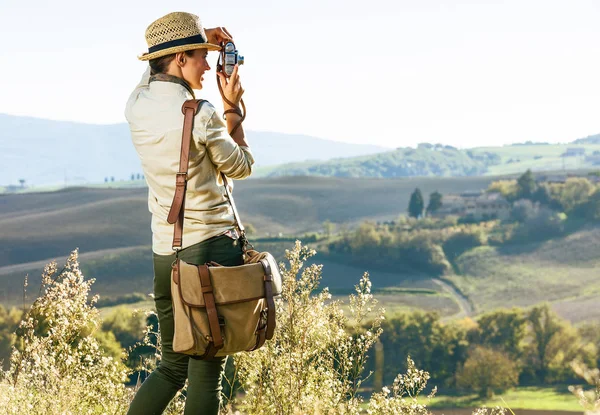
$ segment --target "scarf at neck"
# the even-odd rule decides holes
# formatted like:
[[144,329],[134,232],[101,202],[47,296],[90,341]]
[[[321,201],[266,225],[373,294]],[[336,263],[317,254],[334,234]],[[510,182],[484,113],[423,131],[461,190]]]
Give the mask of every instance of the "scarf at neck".
[[187,82],[183,79],[169,74],[160,73],[151,76],[148,82],[159,81],[166,82],[170,82],[178,84],[186,88],[186,89],[192,96],[195,100],[195,95],[193,90]]

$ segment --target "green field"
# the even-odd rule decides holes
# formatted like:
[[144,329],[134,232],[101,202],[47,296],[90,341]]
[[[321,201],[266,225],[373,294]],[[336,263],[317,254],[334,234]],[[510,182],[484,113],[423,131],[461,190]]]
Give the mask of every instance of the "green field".
[[438,395],[432,401],[430,405],[431,409],[438,408],[461,408],[492,407],[499,406],[516,410],[520,409],[570,411],[578,413],[582,413],[582,408],[575,397],[568,391],[567,386],[553,388],[543,387],[522,387],[508,391],[503,394],[490,399],[483,399],[479,398],[475,395],[462,396],[458,397]]
[[[386,152],[371,155],[318,162],[291,163],[278,166],[270,166],[256,169],[255,177],[277,177],[289,175],[333,176],[342,177],[379,177],[456,176],[497,175],[519,174],[529,169],[535,172],[556,171],[590,170],[599,168],[600,158],[595,152],[600,152],[600,144],[566,144],[509,145],[498,147],[482,147],[466,149],[460,149],[444,146],[420,145],[416,148],[400,148]],[[562,157],[571,148],[584,149],[584,155]],[[588,155],[594,157],[587,159]]]
[[497,175],[521,173],[528,169],[535,171],[554,171],[599,168],[591,162],[586,162],[584,157],[579,156],[575,157],[560,157],[569,148],[581,148],[585,149],[586,155],[591,155],[596,151],[600,151],[600,145],[596,144],[552,144],[550,145],[524,145],[496,147],[484,147],[472,149],[473,153],[478,154],[486,152],[490,152],[499,155],[501,160],[499,164],[489,166],[486,175]]

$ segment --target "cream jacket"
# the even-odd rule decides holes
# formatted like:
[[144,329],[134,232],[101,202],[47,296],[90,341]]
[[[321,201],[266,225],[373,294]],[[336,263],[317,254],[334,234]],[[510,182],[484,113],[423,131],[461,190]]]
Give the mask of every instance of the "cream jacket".
[[[183,122],[184,118],[181,108],[184,101],[193,97],[184,86],[173,82],[155,81],[149,83],[150,73],[149,67],[127,101],[125,115],[130,127],[133,144],[140,158],[148,188],[148,206],[152,216],[151,228],[153,252],[160,255],[173,254],[172,245],[174,225],[168,224],[167,218],[175,190],[175,180],[179,165]],[[244,179],[251,174],[254,159],[248,147],[240,146],[229,136],[225,123],[210,103],[204,102],[195,118],[190,155],[182,246],[183,248],[235,229],[235,220],[222,183],[220,172],[233,179]]]

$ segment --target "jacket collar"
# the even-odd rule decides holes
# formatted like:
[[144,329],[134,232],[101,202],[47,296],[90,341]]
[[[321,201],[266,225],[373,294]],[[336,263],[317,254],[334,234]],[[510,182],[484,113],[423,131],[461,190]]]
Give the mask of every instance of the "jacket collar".
[[150,77],[149,82],[150,84],[154,81],[165,82],[169,82],[181,85],[190,93],[193,99],[195,99],[195,95],[193,90],[190,86],[184,79],[168,74],[161,73],[159,74],[155,74]]

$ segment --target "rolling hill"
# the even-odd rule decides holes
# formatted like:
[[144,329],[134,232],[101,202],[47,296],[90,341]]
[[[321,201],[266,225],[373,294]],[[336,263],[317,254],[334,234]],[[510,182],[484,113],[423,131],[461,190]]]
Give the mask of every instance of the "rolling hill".
[[[320,253],[312,262],[325,265],[322,285],[330,287],[334,295],[348,293],[364,271],[369,271],[378,297],[390,312],[411,308],[434,309],[447,316],[465,315],[460,299],[468,298],[475,314],[501,307],[528,306],[548,301],[560,315],[574,322],[600,318],[597,305],[600,300],[600,266],[596,249],[600,241],[600,227],[590,227],[566,236],[545,242],[506,247],[479,247],[462,254],[456,261],[457,273],[443,277],[459,292],[426,275],[409,275],[389,270],[373,269],[370,263],[353,266],[343,259]],[[63,258],[78,246],[84,275],[97,280],[93,290],[106,298],[134,292],[148,293],[152,286],[152,259],[146,189],[69,188],[62,191],[0,195],[0,304],[19,305],[23,297],[23,277],[29,273],[29,298],[37,291],[42,267],[52,259]],[[394,219],[405,211],[411,191],[418,186],[425,194],[441,189],[444,193],[484,189],[495,177],[360,179],[292,176],[280,178],[237,181],[235,192],[243,220],[254,225],[259,232],[252,239],[281,233],[289,239],[257,242],[257,248],[269,250],[282,259],[284,249],[291,248],[295,236],[320,229],[325,219],[350,228],[365,220],[381,221]]]
[[[147,208],[147,188],[124,189],[68,188],[60,191],[50,192],[0,195],[0,266],[35,261],[66,254],[76,247],[85,252],[103,249],[150,244],[150,215]],[[395,179],[354,179],[315,177],[283,177],[285,178],[236,181],[234,194],[243,221],[254,225],[260,236],[279,234],[298,235],[319,229],[325,220],[349,225],[366,220],[392,220],[406,211],[410,194],[418,186],[426,195],[439,189],[449,192],[456,192],[485,189],[494,178],[486,177]]]
[[[0,303],[21,298],[23,275],[39,276],[44,264],[52,258],[62,258],[78,247],[85,266],[97,269],[108,260],[110,272],[106,271],[96,284],[101,293],[115,295],[119,293],[137,291],[151,283],[150,215],[147,209],[147,188],[128,189],[71,188],[52,192],[0,195]],[[418,186],[426,195],[441,188],[449,192],[459,192],[486,188],[494,178],[486,177],[395,179],[355,179],[312,177],[286,177],[284,178],[247,180],[235,182],[235,195],[242,221],[253,224],[257,231],[256,237],[280,234],[301,236],[306,232],[319,230],[325,219],[349,227],[366,220],[392,220],[405,212],[411,192]],[[356,283],[364,270],[357,270],[350,278],[344,270],[337,272],[340,276],[329,282],[333,289],[346,289]],[[382,276],[379,281],[388,285],[389,278]],[[271,247],[276,251],[282,254],[283,248]],[[286,248],[293,242],[287,241]],[[123,261],[117,258],[124,255]]]
[[[538,144],[532,143],[512,145],[500,147],[481,147],[470,149],[457,149],[453,147],[441,145],[422,144],[415,148],[402,148],[377,154],[343,159],[335,159],[324,162],[314,162],[294,163],[257,169],[255,177],[277,177],[291,175],[327,176],[342,177],[380,177],[384,178],[414,176],[467,176],[513,174],[521,173],[529,169],[536,172],[549,171],[588,169],[600,168],[600,142],[592,136],[585,139],[576,140],[573,144]],[[582,152],[577,155],[567,156],[569,149],[576,149]]]
[[[40,185],[63,184],[72,185],[103,182],[106,177],[114,177],[117,181],[130,178],[131,174],[141,173],[141,167],[130,138],[129,126],[125,123],[110,125],[98,125],[49,120],[0,114],[0,161],[3,165],[0,180],[0,185],[17,185],[20,178],[26,180],[26,184]],[[349,157],[375,153],[387,150],[383,147],[337,142],[308,136],[258,131],[247,131],[247,136],[256,157],[256,166],[263,166],[308,160],[325,160],[335,157]]]

